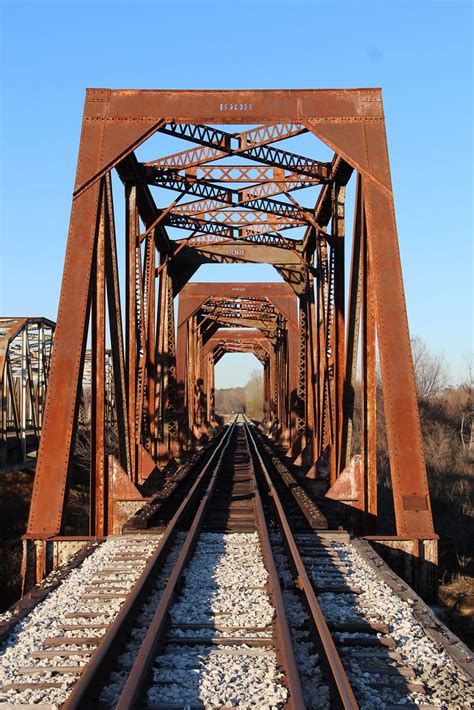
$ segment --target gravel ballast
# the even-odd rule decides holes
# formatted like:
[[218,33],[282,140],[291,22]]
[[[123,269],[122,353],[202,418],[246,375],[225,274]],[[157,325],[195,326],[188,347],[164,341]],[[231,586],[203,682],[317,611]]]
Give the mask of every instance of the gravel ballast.
[[[349,585],[359,589],[361,593],[356,595],[324,594],[317,596],[328,622],[364,620],[375,622],[382,622],[388,626],[390,636],[396,643],[395,651],[401,656],[403,666],[411,668],[415,674],[411,682],[424,685],[425,693],[407,692],[406,682],[395,674],[380,674],[377,678],[377,695],[369,682],[374,679],[374,674],[366,672],[365,668],[371,656],[360,656],[351,661],[350,679],[362,708],[382,707],[391,703],[431,704],[444,710],[466,710],[474,706],[474,688],[469,679],[465,677],[446,652],[428,638],[423,628],[414,617],[411,602],[400,599],[389,586],[379,579],[369,565],[351,544],[333,542],[332,546],[347,569],[343,575]],[[390,649],[373,651],[374,659],[388,660]],[[339,634],[343,653],[344,649],[343,641],[350,634]],[[369,648],[358,649],[365,654],[370,654]]]
[[[132,588],[149,558],[159,543],[159,535],[113,537],[103,543],[78,567],[72,570],[59,587],[53,591],[14,627],[13,631],[1,645],[0,670],[0,703],[19,705],[44,703],[58,705],[65,701],[78,677],[77,673],[60,674],[53,671],[55,667],[74,666],[81,667],[87,663],[96,645],[59,645],[56,651],[77,650],[80,654],[67,656],[53,655],[46,658],[36,658],[29,654],[45,651],[44,640],[52,638],[100,638],[114,619],[124,601],[124,596],[104,599],[87,599],[83,597],[108,592],[125,594]],[[8,690],[9,685],[29,682],[31,687],[22,691]],[[36,689],[35,684],[54,684],[59,687]],[[63,630],[64,625],[85,626],[76,630]],[[94,614],[93,618],[80,617],[72,618],[72,614]],[[19,672],[25,668],[38,668],[38,672]],[[131,555],[131,560],[116,560],[115,557]],[[90,628],[103,624],[104,629]]]
[[[148,691],[147,702],[190,705],[198,703],[210,708],[234,706],[265,709],[283,707],[288,692],[282,683],[283,675],[279,668],[273,644],[272,621],[275,613],[266,587],[268,575],[263,562],[257,533],[202,533],[193,556],[185,571],[185,580],[178,600],[171,608],[172,622],[164,652],[156,659],[153,670],[153,683]],[[232,638],[237,636],[243,641],[236,644],[207,643],[190,645],[172,643],[179,636],[198,638]],[[249,640],[258,638],[262,645],[252,645]],[[189,625],[198,627],[190,630]],[[249,643],[243,642],[247,636]]]
[[[170,627],[165,645],[153,666],[153,679],[145,700],[150,704],[187,705],[199,704],[207,707],[282,708],[288,697],[274,645],[273,626],[275,614],[268,588],[268,574],[264,565],[257,533],[203,533],[185,570],[179,594],[170,610]],[[326,544],[333,557],[301,553],[309,574],[317,587],[343,586],[348,592],[317,592],[318,599],[327,621],[332,625],[364,622],[387,625],[389,634],[340,631],[333,632],[360,707],[365,710],[399,704],[429,705],[446,710],[465,710],[474,706],[474,688],[443,648],[430,639],[414,615],[412,599],[401,600],[351,544],[334,540]],[[78,673],[54,673],[54,667],[85,666],[96,646],[81,644],[81,637],[99,640],[115,617],[130,590],[159,543],[160,535],[145,534],[112,538],[102,544],[18,624],[0,648],[0,702],[4,707],[45,704],[56,708],[65,701],[78,677]],[[296,587],[279,534],[272,533],[271,539],[307,707],[313,710],[329,708],[329,690],[320,669],[319,657],[308,627],[308,614]],[[114,670],[99,697],[106,707],[114,707],[143,640],[186,535],[180,534],[166,559]],[[57,650],[77,650],[77,655],[54,655],[38,659],[33,654],[43,651],[45,639],[78,638],[78,644],[58,646]],[[364,643],[377,637],[394,639],[395,647],[371,646]],[[311,533],[295,536],[307,551],[318,537]],[[21,691],[7,688],[20,682],[32,687]],[[115,592],[118,596],[94,600],[96,594]],[[34,688],[35,684],[54,684],[58,687]],[[82,628],[64,630],[63,625],[76,625]],[[83,613],[94,615],[90,618],[72,615]]]

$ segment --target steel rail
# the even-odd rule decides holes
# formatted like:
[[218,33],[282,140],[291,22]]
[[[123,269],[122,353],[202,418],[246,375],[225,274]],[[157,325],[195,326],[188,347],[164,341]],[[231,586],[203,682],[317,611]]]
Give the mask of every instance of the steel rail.
[[[163,642],[169,626],[169,610],[185,567],[196,545],[208,505],[215,489],[221,465],[230,437],[220,456],[175,565],[170,576],[146,635],[129,676],[116,705],[114,710],[129,710],[140,706],[140,700],[146,680],[159,648]],[[251,473],[255,497],[255,509],[262,549],[270,578],[271,593],[276,611],[276,621],[277,651],[284,669],[289,692],[289,701],[286,706],[294,710],[301,710],[306,707],[294,655],[290,632],[286,616],[283,598],[265,521],[265,517],[255,478],[250,448],[246,437],[249,454]],[[234,421],[235,426],[238,415]]]
[[270,497],[277,515],[280,530],[298,576],[297,581],[298,586],[304,595],[313,621],[316,634],[316,642],[320,651],[320,657],[333,697],[334,706],[348,710],[357,710],[359,706],[356,699],[327,623],[317,599],[316,594],[303,562],[296,542],[293,535],[280,498],[261,455],[255,438],[252,433],[246,416],[244,415],[246,433],[251,443]]
[[93,655],[90,661],[84,669],[71,694],[61,707],[67,710],[73,710],[78,709],[89,710],[94,694],[101,683],[113,656],[120,645],[129,628],[130,620],[134,619],[142,602],[161,567],[178,531],[178,526],[193,504],[201,489],[211,466],[220,452],[219,458],[213,472],[214,476],[229,442],[235,426],[236,418],[231,424],[215,448],[192,487],[169,522],[157,548],[148,562],[126,599],[117,616],[107,631]]
[[234,429],[237,417],[228,431],[225,446],[221,447],[220,454],[184,542],[177,560],[169,577],[159,603],[125,685],[115,706],[115,710],[129,710],[134,707],[139,707],[140,699],[146,679],[155,658],[158,647],[163,642],[169,623],[169,609],[173,600],[185,566],[194,548],[203,522],[206,509],[215,487],[222,460],[230,441],[230,436]]
[[291,634],[287,619],[284,600],[277,570],[273,554],[264,510],[257,482],[255,470],[252,458],[248,431],[248,427],[244,425],[244,431],[250,456],[250,471],[254,497],[254,505],[258,532],[261,544],[264,561],[269,575],[272,600],[276,611],[275,626],[277,641],[277,651],[285,671],[285,678],[289,693],[289,702],[286,706],[299,710],[306,707],[299,673],[296,662]]

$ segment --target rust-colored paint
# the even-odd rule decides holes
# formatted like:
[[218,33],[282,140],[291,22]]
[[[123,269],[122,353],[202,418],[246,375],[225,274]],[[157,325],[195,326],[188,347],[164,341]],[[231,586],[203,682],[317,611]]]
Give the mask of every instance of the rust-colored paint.
[[[206,341],[221,326],[239,325],[227,307],[204,312],[207,297],[251,296],[253,284],[214,284],[210,293],[197,284],[185,286],[202,263],[271,263],[287,283],[262,285],[260,295],[274,305],[270,316],[263,306],[245,325],[257,325],[275,350],[273,363],[267,367],[265,389],[275,401],[278,435],[285,439],[285,427],[298,428],[302,439],[291,447],[310,457],[316,475],[329,451],[333,483],[345,464],[349,431],[345,423],[345,393],[354,364],[346,355],[347,346],[355,347],[359,306],[345,310],[343,299],[344,188],[354,169],[361,175],[354,221],[366,229],[367,304],[362,342],[367,374],[366,423],[370,431],[364,462],[367,478],[366,507],[374,511],[375,464],[373,435],[375,418],[373,401],[374,321],[380,357],[397,533],[429,537],[433,530],[408,331],[380,89],[323,90],[163,91],[87,89],[77,170],[53,356],[28,528],[30,538],[41,539],[60,534],[76,425],[89,321],[95,330],[93,350],[96,365],[95,458],[93,475],[97,530],[105,526],[109,484],[100,448],[103,422],[102,351],[106,325],[101,305],[107,287],[121,461],[127,476],[136,484],[150,466],[143,463],[142,445],[156,464],[180,452],[178,401],[188,396],[189,409],[181,414],[197,438],[203,431],[203,412],[208,410],[204,385],[212,379],[201,358]],[[125,334],[121,329],[110,171],[114,166],[125,185],[127,214]],[[142,164],[132,152],[155,132],[186,139],[196,147]],[[278,141],[309,131],[336,152],[329,164],[279,148]],[[228,172],[223,183],[222,164],[212,163],[220,155],[244,157],[257,163],[256,185],[235,190]],[[181,194],[160,214],[148,186],[160,178],[160,165],[166,165],[168,186]],[[274,196],[303,188],[309,179],[322,187],[312,210],[291,195],[288,202]],[[180,240],[169,239],[166,227],[203,230]],[[175,348],[173,296],[181,295],[177,349]],[[287,384],[304,398],[297,417],[288,398]],[[284,230],[292,224],[305,224],[303,239],[287,239]],[[250,124],[257,127],[235,133],[216,128],[225,124]],[[309,276],[315,279],[315,303],[308,295]],[[191,356],[187,384],[184,377],[187,347]],[[344,341],[345,318],[352,341]],[[200,308],[203,312],[202,338],[194,335],[201,326]],[[302,307],[296,313],[295,294]],[[194,202],[180,200],[186,193]],[[156,291],[160,297],[154,314]]]
[[77,415],[79,383],[82,358],[85,347],[87,311],[89,302],[89,289],[96,232],[96,216],[98,211],[100,187],[98,182],[73,202],[58,313],[54,347],[44,414],[42,438],[39,451],[27,532],[30,537],[47,538],[60,533],[71,450],[74,444],[75,424]]
[[346,503],[363,511],[364,501],[364,492],[363,475],[361,465],[361,456],[356,456],[351,459],[349,464],[341,473],[333,484],[326,493],[326,497],[332,500]]

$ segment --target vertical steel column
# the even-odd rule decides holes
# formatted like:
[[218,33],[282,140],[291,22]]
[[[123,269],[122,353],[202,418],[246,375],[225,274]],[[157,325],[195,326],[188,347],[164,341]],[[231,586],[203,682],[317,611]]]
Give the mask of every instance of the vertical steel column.
[[137,283],[137,239],[139,232],[139,221],[137,206],[137,186],[128,182],[125,187],[126,203],[126,320],[127,325],[126,330],[128,410],[128,422],[130,441],[131,467],[132,481],[137,483],[137,471],[138,445],[136,433],[137,376],[137,295],[136,291]]
[[288,386],[289,408],[290,444],[293,445],[297,439],[297,410],[298,382],[299,372],[298,368],[299,352],[299,331],[297,327],[293,327],[288,323],[287,339],[288,351]]
[[188,447],[192,440],[194,434],[195,412],[195,365],[194,342],[194,337],[193,333],[195,326],[195,318],[193,314],[188,320],[187,331],[187,357],[186,374],[185,378],[186,384],[185,388],[186,396],[187,420],[187,424],[188,434],[186,444]]
[[211,421],[214,426],[216,423],[215,399],[215,360],[213,355],[211,366],[211,404],[210,402]]
[[8,382],[8,386],[10,395],[8,399],[10,404],[10,415],[8,418],[9,421],[12,416],[15,428],[17,447],[21,457],[22,454],[21,427],[20,399],[21,393],[17,391],[16,384],[21,384],[13,377],[13,373],[10,358],[7,356],[6,363]]
[[27,407],[27,427],[30,420],[31,422],[36,440],[36,446],[39,442],[39,428],[38,419],[37,396],[37,392],[35,392],[35,388],[30,343],[30,333],[28,325],[24,325],[27,332],[26,341],[26,353],[27,375],[27,395],[26,399]]
[[156,353],[155,357],[156,365],[155,399],[157,403],[156,414],[156,425],[158,440],[158,445],[156,454],[159,462],[166,454],[167,445],[166,447],[167,432],[165,432],[165,405],[167,368],[165,362],[168,355],[167,350],[168,339],[167,334],[168,329],[167,324],[168,309],[167,304],[168,282],[168,267],[163,254],[160,254],[160,269],[158,291],[158,306],[156,316]]
[[202,371],[201,348],[201,344],[200,325],[198,324],[196,318],[196,325],[192,333],[194,352],[194,414],[193,431],[195,436],[199,440],[202,428],[202,391],[201,387]]
[[306,446],[306,420],[305,416],[306,396],[306,387],[307,383],[306,366],[307,338],[308,337],[307,328],[306,293],[299,299],[299,342],[298,365],[297,409],[297,420],[296,424],[298,440],[297,439],[298,454]]
[[285,442],[289,447],[291,444],[291,412],[289,396],[289,374],[288,353],[287,334],[283,327],[279,332],[279,348],[281,356],[279,371],[279,376],[281,383],[282,411],[282,434]]
[[[136,304],[136,324],[137,346],[135,406],[135,439],[137,456],[136,475],[136,482],[142,482],[142,473],[140,468],[142,459],[139,455],[139,451],[142,440],[142,436],[144,420],[144,405],[147,349],[146,344],[146,326],[147,322],[146,313],[146,304],[148,285],[150,246],[151,242],[147,241],[143,260],[139,237],[139,223],[137,227],[136,250],[136,268],[135,272],[136,278],[135,292]],[[143,435],[146,439],[146,431]]]
[[106,406],[106,425],[114,430],[116,423],[116,418],[115,413],[116,407],[113,386],[113,371],[112,360],[110,351],[106,351],[105,362],[105,368]]
[[284,400],[285,434],[289,444],[291,444],[291,417],[290,396],[289,375],[290,377],[289,366],[289,345],[288,340],[289,338],[288,327],[283,327],[281,333],[282,365],[282,370],[281,374],[283,389]]
[[274,401],[275,411],[275,419],[276,427],[278,431],[278,435],[280,435],[282,426],[281,417],[279,395],[279,384],[278,380],[279,372],[279,362],[278,360],[279,356],[278,349],[276,343],[272,339],[272,345],[274,353],[274,361],[273,365],[274,373],[272,393]]
[[269,355],[264,372],[264,381],[266,388],[266,392],[265,396],[267,409],[267,423],[270,427],[272,423],[272,402],[271,379],[271,359]]
[[[178,392],[179,430],[179,445],[181,449],[187,448],[188,430],[189,423],[188,421],[187,398],[187,357],[188,335],[188,321],[178,324],[176,358],[176,377]],[[182,301],[182,296],[180,296],[180,308]]]
[[[164,443],[170,457],[179,455],[180,447],[178,425],[177,394],[177,369],[175,335],[173,281],[166,267],[162,273],[162,291],[165,305],[159,307],[164,316],[163,337],[164,348],[162,360],[163,376],[162,374],[163,386],[161,401],[164,435]],[[183,401],[185,395],[183,391]]]
[[25,326],[22,331],[21,336],[21,374],[20,397],[20,437],[22,456],[24,462],[26,459],[26,440],[27,418],[27,344],[28,346],[27,339],[28,338],[27,327]]
[[211,421],[210,410],[210,404],[211,368],[211,362],[212,354],[208,353],[207,355],[203,356],[203,380],[204,402],[204,427],[207,429],[210,425]]
[[199,357],[199,330],[196,316],[194,323],[194,328],[192,329],[191,336],[193,347],[193,368],[194,372],[192,392],[193,390],[193,433],[197,440],[199,437],[199,364],[200,366]]
[[212,426],[215,426],[215,381],[214,358],[214,354],[212,354],[210,359],[209,368],[209,420]]
[[38,324],[38,371],[37,394],[38,418],[38,424],[40,431],[43,423],[44,400],[45,396],[45,385],[46,377],[45,379],[44,344],[44,335],[45,326],[43,321]]
[[307,411],[308,433],[311,456],[311,466],[308,472],[308,477],[312,478],[316,477],[317,473],[315,464],[319,456],[318,425],[318,357],[317,330],[315,300],[314,278],[312,274],[308,272],[307,301],[307,320],[308,336],[307,359],[308,381],[307,390]]
[[286,424],[286,402],[284,380],[284,361],[282,345],[281,332],[279,327],[276,339],[277,357],[277,375],[278,397],[278,414],[280,425],[281,434],[284,440],[288,442],[289,434]]
[[317,464],[322,452],[321,430],[322,414],[322,384],[321,380],[322,370],[323,351],[321,339],[321,280],[319,268],[319,254],[318,257],[318,266],[316,271],[315,286],[315,304],[314,308],[315,318],[314,330],[315,336],[315,448],[313,452],[313,457],[316,468],[315,474],[318,475]]
[[271,355],[270,354],[268,365],[267,383],[268,391],[268,406],[269,426],[273,426],[273,420],[274,416],[273,407],[273,388],[272,390],[273,382],[273,375],[272,371],[273,363]]
[[318,270],[317,293],[317,326],[319,361],[318,378],[319,384],[318,388],[319,414],[318,428],[319,454],[318,458],[322,456],[331,442],[330,435],[329,388],[328,339],[329,311],[329,276],[327,246],[327,240],[321,236],[318,241]]
[[203,341],[202,336],[200,328],[197,335],[199,344],[199,366],[200,370],[199,379],[200,389],[199,393],[200,397],[200,422],[201,434],[205,433],[206,429],[206,409],[207,407],[206,403],[207,399],[204,384],[204,376],[203,345]]
[[202,339],[201,328],[198,327],[195,334],[196,342],[196,354],[197,376],[197,387],[196,391],[197,397],[197,422],[198,434],[199,438],[204,432],[205,412],[205,397],[203,385],[203,370],[202,347]]
[[327,331],[327,390],[328,402],[327,406],[328,420],[329,465],[330,469],[329,476],[331,486],[335,481],[337,476],[336,465],[336,449],[335,438],[336,412],[336,343],[336,320],[335,297],[334,289],[335,287],[335,247],[333,243],[330,250],[328,277]]
[[375,328],[375,299],[372,269],[367,240],[367,233],[364,219],[363,232],[363,289],[362,298],[362,454],[365,498],[364,503],[365,516],[364,521],[365,533],[375,532],[374,528],[377,512],[377,476],[376,453],[376,351]]
[[[391,474],[397,531],[399,535],[410,534],[428,538],[434,534],[428,482],[424,460],[421,431],[404,295],[392,193],[384,192],[371,181],[367,179],[364,183],[364,202],[366,214],[368,251],[377,321],[377,340],[379,349]],[[383,148],[386,157],[386,146],[384,141]]]
[[352,249],[350,276],[348,314],[346,342],[346,361],[343,406],[343,418],[340,466],[341,470],[349,465],[352,453],[352,440],[356,384],[360,326],[361,295],[363,272],[362,248],[364,248],[363,241],[363,235],[365,231],[365,217],[362,196],[362,176],[357,173]]
[[331,452],[331,478],[335,478],[341,473],[341,460],[340,456],[342,433],[345,354],[345,228],[345,186],[334,183],[332,187],[332,218],[331,229],[334,241],[334,271],[333,275],[334,283],[334,337],[333,341],[335,350],[333,357],[334,367],[334,417],[333,444]]
[[286,322],[283,322],[280,334],[281,365],[280,374],[282,397],[282,413],[283,417],[285,438],[290,446],[291,435],[290,428],[290,417],[288,393],[289,392],[288,381],[288,364],[286,334]]
[[214,357],[213,352],[210,352],[207,359],[207,384],[206,388],[207,400],[207,419],[210,426],[214,426]]
[[124,346],[118,264],[112,189],[111,176],[108,172],[105,178],[105,266],[112,363],[119,449],[119,460],[122,467],[129,477],[132,478],[130,442],[127,397],[126,368]]
[[[210,356],[205,357],[207,358],[203,358],[203,385],[204,399],[203,403],[204,409],[204,427],[206,431],[208,430],[211,422],[210,410],[211,390],[210,392],[211,371],[210,360]],[[204,347],[203,350],[204,353]]]
[[105,443],[105,324],[105,250],[104,227],[105,216],[104,195],[104,181],[101,181],[100,215],[96,241],[96,247],[93,265],[94,288],[92,301],[91,338],[92,351],[91,356],[91,457],[90,480],[90,511],[89,522],[91,535],[103,536],[107,531],[107,493]]
[[272,344],[271,373],[271,388],[272,398],[273,420],[273,424],[277,426],[277,429],[280,425],[278,406],[278,386],[277,382],[278,378],[277,363],[277,356],[276,349],[274,344]]
[[147,414],[147,448],[152,457],[156,458],[156,440],[155,415],[156,359],[155,311],[156,295],[156,284],[155,261],[156,256],[155,241],[155,233],[154,231],[146,238],[150,241],[149,248],[148,273],[147,286],[148,284],[146,319],[146,347],[147,351],[146,358],[146,365],[147,381],[146,392]]
[[264,363],[263,374],[263,420],[266,425],[269,418],[268,413],[269,399],[268,394],[268,363],[266,359]]

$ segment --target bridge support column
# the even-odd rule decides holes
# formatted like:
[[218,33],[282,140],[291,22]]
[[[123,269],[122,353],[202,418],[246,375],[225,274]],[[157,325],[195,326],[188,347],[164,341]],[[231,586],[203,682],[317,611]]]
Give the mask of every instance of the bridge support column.
[[22,582],[22,596],[28,592],[35,585],[41,583],[46,576],[67,562],[74,555],[84,549],[89,545],[97,540],[97,538],[86,536],[64,537],[57,536],[47,540],[41,539],[23,539],[23,551],[21,572]]
[[299,301],[298,322],[298,350],[296,395],[293,400],[296,417],[296,437],[291,446],[287,456],[295,457],[295,461],[299,464],[303,463],[302,456],[302,452],[306,445],[306,399],[307,377],[306,365],[307,353],[307,316],[305,298],[301,296]]
[[414,538],[406,536],[382,536],[373,535],[365,537],[379,554],[394,570],[410,586],[428,603],[435,603],[437,599],[437,588],[438,580],[437,576],[438,554],[437,536],[422,538]]
[[160,267],[156,332],[157,332],[157,349],[156,360],[157,366],[156,383],[156,395],[158,411],[157,422],[158,433],[157,452],[157,461],[159,465],[166,465],[172,458],[180,455],[181,449],[181,440],[179,436],[178,417],[179,384],[177,374],[178,369],[176,356],[173,283],[166,260],[162,259]]
[[341,472],[340,452],[341,448],[343,412],[343,400],[345,361],[345,263],[344,252],[345,230],[345,186],[334,182],[331,195],[332,211],[331,231],[334,242],[332,250],[331,276],[333,295],[333,308],[331,313],[330,342],[333,370],[331,380],[331,401],[330,410],[332,438],[330,452],[330,479],[333,483]]

